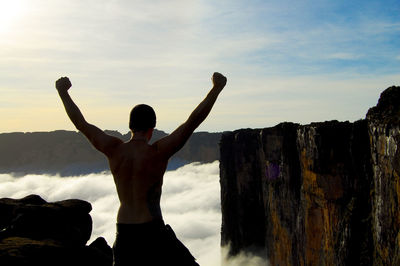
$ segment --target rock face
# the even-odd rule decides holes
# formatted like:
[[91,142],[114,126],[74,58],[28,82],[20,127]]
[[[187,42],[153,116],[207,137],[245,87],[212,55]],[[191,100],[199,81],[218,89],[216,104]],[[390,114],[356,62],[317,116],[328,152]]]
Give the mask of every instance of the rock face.
[[367,114],[368,126],[370,138],[372,155],[372,165],[374,175],[373,186],[374,184],[372,208],[373,238],[375,247],[374,252],[374,258],[379,265],[400,265],[400,178],[400,87],[390,87],[382,93],[377,106],[369,110]]
[[400,259],[400,179],[400,150],[398,149],[400,141],[400,87],[391,87],[382,93],[378,105],[369,111],[366,119],[354,123],[333,121],[306,125],[283,123],[272,128],[258,129],[247,129],[223,134],[220,145],[221,162],[220,166],[222,214],[222,245],[230,245],[230,255],[235,255],[242,251],[256,253],[267,258],[272,265],[399,265]]
[[103,238],[99,238],[90,245],[85,246],[91,235],[92,227],[92,220],[89,214],[91,207],[90,203],[79,200],[66,200],[52,203],[48,203],[37,195],[31,195],[19,200],[6,198],[0,199],[0,228],[3,229],[0,233],[0,265],[104,265],[112,266],[112,253],[111,249]]

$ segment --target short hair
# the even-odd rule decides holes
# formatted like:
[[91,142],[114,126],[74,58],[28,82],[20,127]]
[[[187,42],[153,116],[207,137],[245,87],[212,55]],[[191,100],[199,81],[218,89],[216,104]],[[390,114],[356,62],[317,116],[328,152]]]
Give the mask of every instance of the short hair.
[[136,105],[131,111],[130,114],[129,127],[133,132],[144,131],[148,130],[149,129],[155,128],[156,124],[156,115],[152,107],[148,105],[144,104],[138,104],[140,105]]

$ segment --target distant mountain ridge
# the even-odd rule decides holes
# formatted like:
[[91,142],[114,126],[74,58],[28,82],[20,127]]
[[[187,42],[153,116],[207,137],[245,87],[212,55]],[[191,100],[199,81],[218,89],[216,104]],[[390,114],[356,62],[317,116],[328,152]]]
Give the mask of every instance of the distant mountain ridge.
[[[49,132],[31,132],[27,133],[17,132],[0,134],[0,173],[13,173],[14,175],[37,174],[58,174],[62,176],[96,173],[108,170],[108,163],[106,157],[92,147],[88,141],[81,133],[74,131],[57,130]],[[173,170],[185,164],[193,162],[201,162],[205,163],[212,162],[219,159],[219,141],[222,133],[195,132],[191,137],[183,148],[170,159],[168,169]],[[107,134],[115,136],[125,141],[130,139],[130,133],[122,134],[117,131],[112,131],[106,130]],[[167,135],[164,131],[155,130],[151,142],[153,142]]]

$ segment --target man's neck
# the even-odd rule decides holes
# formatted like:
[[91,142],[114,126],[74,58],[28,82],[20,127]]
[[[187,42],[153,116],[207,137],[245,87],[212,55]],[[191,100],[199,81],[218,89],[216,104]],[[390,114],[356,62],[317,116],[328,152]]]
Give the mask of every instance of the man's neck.
[[147,142],[145,143],[149,142],[149,138],[147,132],[132,132],[132,136],[131,141],[138,141]]

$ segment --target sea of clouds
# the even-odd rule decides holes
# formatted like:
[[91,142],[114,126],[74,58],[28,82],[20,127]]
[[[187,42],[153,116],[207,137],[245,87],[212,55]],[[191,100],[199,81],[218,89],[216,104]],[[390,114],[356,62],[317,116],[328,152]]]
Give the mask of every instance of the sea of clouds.
[[[165,222],[171,225],[178,237],[190,250],[200,265],[207,266],[228,265],[249,265],[253,266],[266,265],[266,262],[257,257],[249,257],[242,255],[228,262],[224,260],[226,250],[220,248],[221,215],[220,201],[219,162],[207,164],[192,163],[173,171],[165,172],[161,206]],[[93,220],[93,231],[89,243],[100,236],[104,237],[111,247],[115,237],[115,231],[116,216],[119,203],[112,177],[110,173],[104,173],[73,177],[65,177],[41,175],[28,175],[21,177],[15,177],[5,174],[0,174],[0,197],[21,198],[31,194],[37,194],[49,202],[75,198],[85,200],[91,203],[93,209],[90,214]]]

